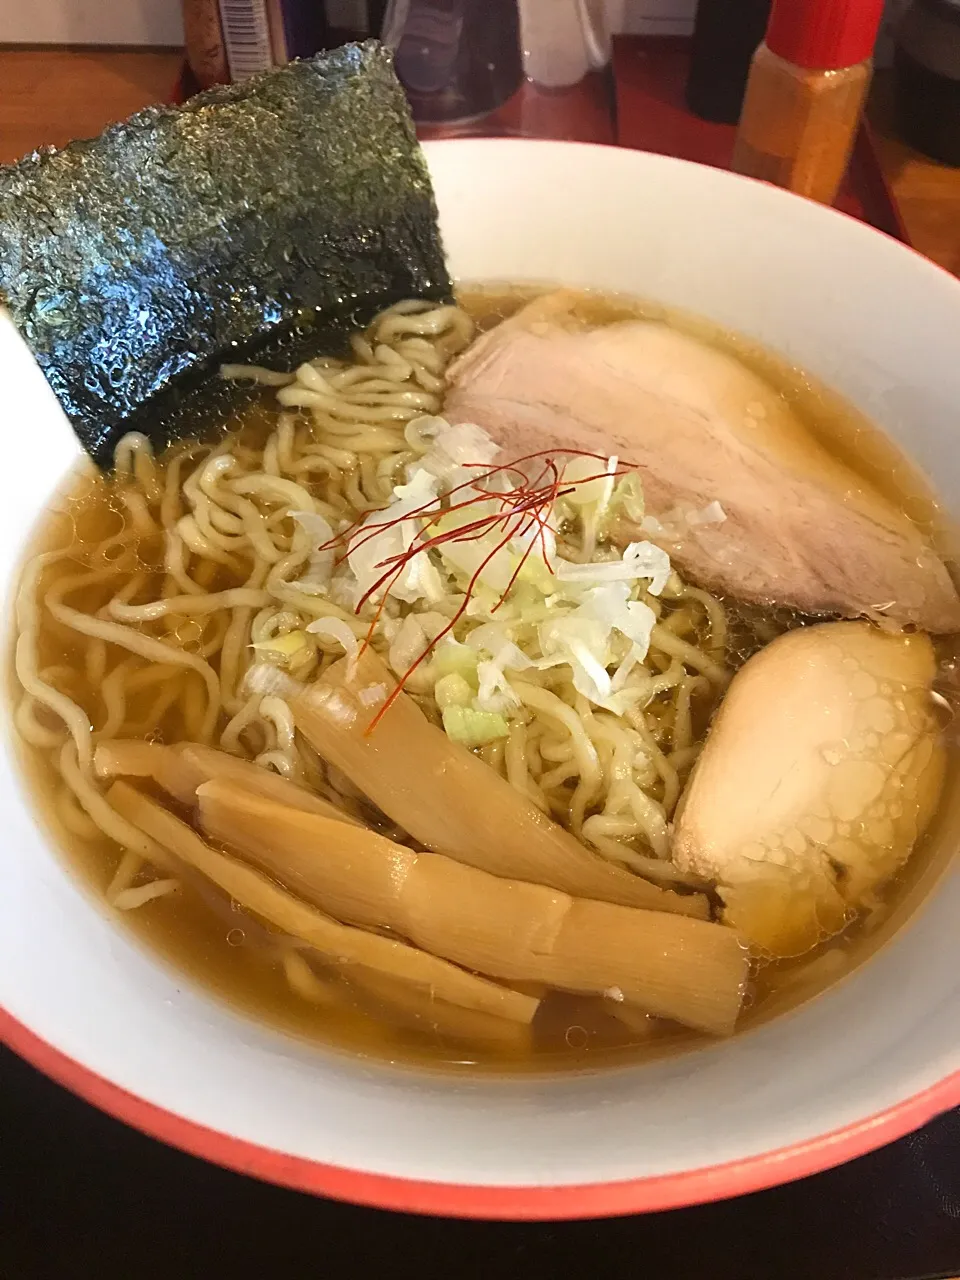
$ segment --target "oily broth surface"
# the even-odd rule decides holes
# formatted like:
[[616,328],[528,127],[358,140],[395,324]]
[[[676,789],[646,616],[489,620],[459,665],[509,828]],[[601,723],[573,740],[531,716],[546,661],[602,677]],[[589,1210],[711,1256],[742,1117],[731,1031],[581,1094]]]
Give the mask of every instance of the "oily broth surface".
[[[655,1019],[633,1031],[605,1011],[601,1000],[551,994],[543,1003],[534,1024],[533,1050],[444,1038],[420,1011],[402,1015],[341,983],[336,1004],[314,1005],[292,991],[282,968],[262,944],[263,928],[225,901],[214,907],[188,891],[157,899],[138,911],[110,913],[164,960],[240,1010],[296,1036],[351,1053],[413,1065],[472,1070],[580,1069],[644,1060],[710,1042],[705,1036]],[[734,355],[773,385],[794,408],[813,436],[904,509],[947,555],[944,519],[930,489],[894,446],[852,408],[767,352],[699,320],[625,297],[586,293],[580,304],[585,318],[597,324],[632,317],[663,320]],[[955,795],[956,759],[952,751],[944,802],[932,826],[877,912],[799,960],[758,965],[737,1034],[811,997],[867,959],[916,910],[946,866],[960,834],[960,797]],[[76,546],[118,532],[124,518],[108,488],[90,466],[66,484],[30,551]],[[38,810],[77,874],[101,903],[118,861],[117,847],[106,837],[83,841],[67,831],[54,809],[54,770],[40,750],[21,748],[23,768]],[[488,285],[462,290],[459,301],[485,330],[544,289]],[[52,625],[41,630],[41,666],[63,660],[73,642]],[[274,409],[252,409],[241,425],[245,435],[263,440],[273,426]],[[784,609],[767,611],[767,632],[774,634],[805,621]],[[172,742],[185,735],[169,714],[164,722],[162,739]],[[744,639],[730,659],[738,666],[758,644]],[[951,641],[940,647],[944,662],[955,657]]]

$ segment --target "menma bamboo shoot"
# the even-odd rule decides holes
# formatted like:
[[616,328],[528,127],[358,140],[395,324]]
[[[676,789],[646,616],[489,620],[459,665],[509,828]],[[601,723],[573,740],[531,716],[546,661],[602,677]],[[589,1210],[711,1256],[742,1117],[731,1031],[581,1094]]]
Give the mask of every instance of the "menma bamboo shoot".
[[556,989],[599,995],[618,987],[626,1000],[650,1012],[719,1035],[734,1029],[747,973],[748,956],[735,933],[727,927],[664,912],[649,911],[570,896],[547,886],[493,876],[438,853],[416,853],[373,832],[288,808],[220,779],[204,784],[198,791],[200,825],[209,836],[239,851],[299,895],[339,919],[368,928],[388,928],[428,951],[483,974],[510,982],[542,982]]
[[293,697],[291,705],[297,728],[320,755],[347,776],[375,805],[428,849],[442,851],[461,862],[496,875],[547,886],[577,896],[707,919],[708,903],[702,894],[683,895],[658,887],[594,855],[471,752],[452,741],[429,721],[409,695],[401,694],[370,733],[367,728],[396,680],[373,650],[367,649],[351,675],[345,659],[335,664],[317,681]]
[[195,805],[197,788],[211,778],[228,778],[256,793],[291,806],[357,825],[357,819],[309,789],[281,777],[271,770],[202,744],[187,742],[169,746],[136,740],[114,739],[99,744],[94,755],[94,769],[100,778],[130,777],[149,778],[183,805],[191,808]]
[[539,1003],[535,999],[486,980],[408,944],[340,924],[302,902],[251,867],[211,848],[186,824],[156,802],[121,780],[111,786],[106,799],[114,808],[158,844],[195,869],[255,915],[341,964],[359,965],[388,977],[404,981],[450,1003],[524,1023],[530,1023]]
[[530,1050],[532,1030],[529,1025],[458,1006],[435,998],[424,990],[356,966],[350,972],[350,982],[369,1006],[372,1014],[379,1017],[386,1016],[425,1033],[472,1042],[487,1042],[515,1051]]
[[289,986],[303,999],[321,1007],[359,1012],[396,1025],[413,1028],[423,1034],[472,1042],[488,1042],[512,1051],[530,1050],[532,1031],[530,1025],[470,1009],[436,998],[430,991],[353,964],[346,975],[319,972],[297,951],[289,948],[282,959]]

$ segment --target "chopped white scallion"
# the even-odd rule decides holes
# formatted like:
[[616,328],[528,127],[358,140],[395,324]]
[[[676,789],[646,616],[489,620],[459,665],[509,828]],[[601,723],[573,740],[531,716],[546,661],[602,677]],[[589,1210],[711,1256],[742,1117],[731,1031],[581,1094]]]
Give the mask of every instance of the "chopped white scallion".
[[473,702],[474,694],[474,689],[464,677],[455,673],[451,673],[438,678],[434,687],[434,698],[441,711],[450,706],[467,706]]
[[385,509],[372,512],[351,537],[347,554],[348,564],[356,579],[356,598],[358,602],[387,574],[394,573],[377,588],[378,597],[384,590],[391,596],[406,603],[415,603],[423,598],[433,602],[442,598],[446,590],[440,574],[425,551],[410,556],[406,563],[402,563],[419,536],[423,525],[422,513],[436,502],[438,480],[420,467],[415,471],[407,484],[394,487],[394,499]]
[[353,630],[344,619],[333,617],[321,617],[310,623],[305,630],[323,639],[332,640],[341,646],[348,659],[347,670],[348,678],[352,675],[359,657],[360,642]]
[[403,677],[426,652],[430,645],[430,638],[422,624],[420,616],[412,613],[405,617],[390,644],[387,656],[388,665],[399,676]]
[[290,658],[307,646],[308,642],[305,635],[302,631],[296,630],[283,635],[274,636],[269,639],[252,643],[251,647],[257,654],[272,654],[282,658]]
[[714,500],[702,508],[698,509],[677,507],[657,517],[646,515],[641,522],[640,528],[650,536],[660,537],[672,542],[680,542],[692,528],[722,523],[728,518],[719,501]]
[[476,704],[479,710],[492,713],[503,713],[517,708],[520,704],[519,699],[510,686],[502,666],[496,662],[488,660],[478,662],[477,673],[479,686],[476,700]]
[[580,583],[590,585],[646,578],[650,580],[650,594],[660,595],[670,576],[670,557],[659,547],[647,541],[631,543],[627,546],[620,560],[596,563],[578,564],[558,559],[555,565],[556,578],[561,582]]
[[293,587],[308,594],[324,594],[329,586],[335,555],[333,548],[329,545],[333,540],[334,532],[330,524],[321,514],[311,511],[298,511],[290,513],[298,528],[299,536],[306,539],[310,552],[306,569],[299,578],[291,583]]
[[479,747],[509,734],[509,727],[502,715],[453,704],[442,711],[442,718],[445,732],[451,740],[469,748]]
[[607,459],[606,470],[606,479],[601,482],[602,486],[597,506],[595,517],[597,524],[601,523],[609,508],[614,490],[619,459],[616,455],[612,455]]

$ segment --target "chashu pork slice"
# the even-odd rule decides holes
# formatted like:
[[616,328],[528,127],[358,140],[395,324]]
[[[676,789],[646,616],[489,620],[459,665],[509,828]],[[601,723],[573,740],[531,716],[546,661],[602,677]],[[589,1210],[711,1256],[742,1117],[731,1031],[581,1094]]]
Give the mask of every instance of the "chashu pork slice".
[[[512,460],[544,449],[572,447],[618,457],[639,466],[648,513],[656,517],[681,509],[701,509],[719,500],[726,519],[686,527],[680,541],[649,535],[667,547],[679,571],[706,588],[750,602],[786,604],[809,614],[880,615],[939,634],[960,629],[960,598],[943,562],[908,518],[892,503],[826,452],[809,434],[778,393],[736,360],[661,323],[629,320],[590,330],[577,320],[575,292],[557,291],[533,302],[482,337],[452,366],[445,415],[453,423],[472,422],[486,430]],[[625,541],[637,537],[636,526],[622,530]]]

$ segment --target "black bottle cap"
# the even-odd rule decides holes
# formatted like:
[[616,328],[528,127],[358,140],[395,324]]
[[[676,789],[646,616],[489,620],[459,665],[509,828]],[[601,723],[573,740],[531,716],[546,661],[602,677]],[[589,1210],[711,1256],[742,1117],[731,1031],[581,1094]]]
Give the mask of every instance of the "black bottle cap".
[[691,60],[686,92],[687,102],[693,112],[704,120],[733,124],[739,122],[751,60],[765,33],[771,7],[771,0],[699,0],[692,43]]

